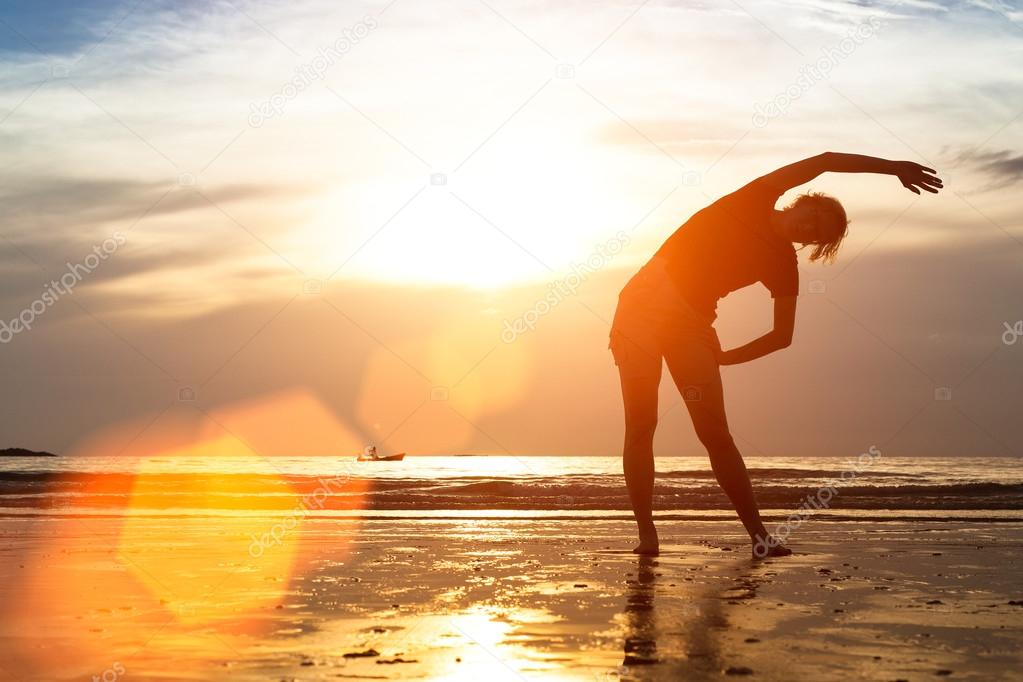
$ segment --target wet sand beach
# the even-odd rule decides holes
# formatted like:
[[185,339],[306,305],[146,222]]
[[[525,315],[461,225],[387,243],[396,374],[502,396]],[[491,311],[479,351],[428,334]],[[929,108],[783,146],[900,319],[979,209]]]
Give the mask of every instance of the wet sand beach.
[[735,522],[671,521],[662,523],[663,554],[653,559],[631,555],[632,525],[626,521],[475,519],[303,520],[270,545],[253,547],[253,519],[123,518],[8,518],[0,522],[4,558],[0,585],[4,614],[0,644],[5,679],[22,680],[349,680],[369,679],[606,680],[751,679],[1018,680],[1023,659],[1023,581],[1014,569],[1023,559],[1023,524],[1017,522],[817,521],[802,528],[792,542],[793,557],[754,562]]

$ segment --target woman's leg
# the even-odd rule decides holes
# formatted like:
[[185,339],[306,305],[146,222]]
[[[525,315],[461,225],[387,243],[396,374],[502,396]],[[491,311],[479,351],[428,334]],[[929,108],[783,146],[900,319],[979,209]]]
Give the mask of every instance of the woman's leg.
[[639,532],[640,544],[632,551],[643,554],[655,554],[658,550],[658,539],[652,516],[652,503],[654,479],[653,439],[657,421],[657,410],[659,375],[647,373],[640,376],[631,376],[619,366],[625,414],[625,436],[623,452],[623,465],[626,483]]
[[763,525],[749,476],[743,460],[730,434],[726,418],[721,377],[714,350],[702,343],[673,344],[665,356],[672,377],[684,399],[700,441],[706,447],[717,481],[730,500],[752,541],[755,557],[782,555],[791,553],[772,538]]

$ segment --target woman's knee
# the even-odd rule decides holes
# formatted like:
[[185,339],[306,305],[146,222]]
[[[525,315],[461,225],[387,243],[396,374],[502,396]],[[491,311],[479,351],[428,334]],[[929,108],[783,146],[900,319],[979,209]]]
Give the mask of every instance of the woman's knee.
[[706,449],[712,454],[729,452],[736,450],[733,438],[727,428],[713,427],[698,429],[697,436]]
[[647,447],[652,445],[657,423],[656,418],[652,420],[645,420],[635,423],[627,424],[625,431],[625,443],[627,448],[632,447]]

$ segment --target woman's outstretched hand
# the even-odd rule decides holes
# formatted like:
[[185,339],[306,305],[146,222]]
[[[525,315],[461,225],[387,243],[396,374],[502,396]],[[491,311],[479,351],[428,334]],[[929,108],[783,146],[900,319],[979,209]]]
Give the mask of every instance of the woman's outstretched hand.
[[943,186],[941,179],[937,177],[935,170],[910,161],[900,161],[895,163],[894,173],[905,187],[916,194],[920,195],[920,188],[932,193],[937,193]]

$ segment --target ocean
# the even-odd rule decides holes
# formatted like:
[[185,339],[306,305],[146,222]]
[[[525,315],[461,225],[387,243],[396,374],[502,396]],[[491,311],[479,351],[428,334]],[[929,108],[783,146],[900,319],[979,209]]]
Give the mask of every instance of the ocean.
[[[629,518],[629,505],[619,457],[576,456],[411,456],[400,462],[357,462],[349,457],[189,457],[134,459],[111,457],[33,457],[0,459],[0,513],[7,516],[124,515],[172,516],[298,514],[304,517],[567,517]],[[1023,457],[966,457],[958,458],[890,457],[866,453],[855,458],[751,457],[746,459],[761,508],[767,517],[782,518],[797,514],[836,519],[960,519],[1023,520]],[[717,485],[706,457],[658,457],[654,507],[659,518],[734,518],[729,502]]]

